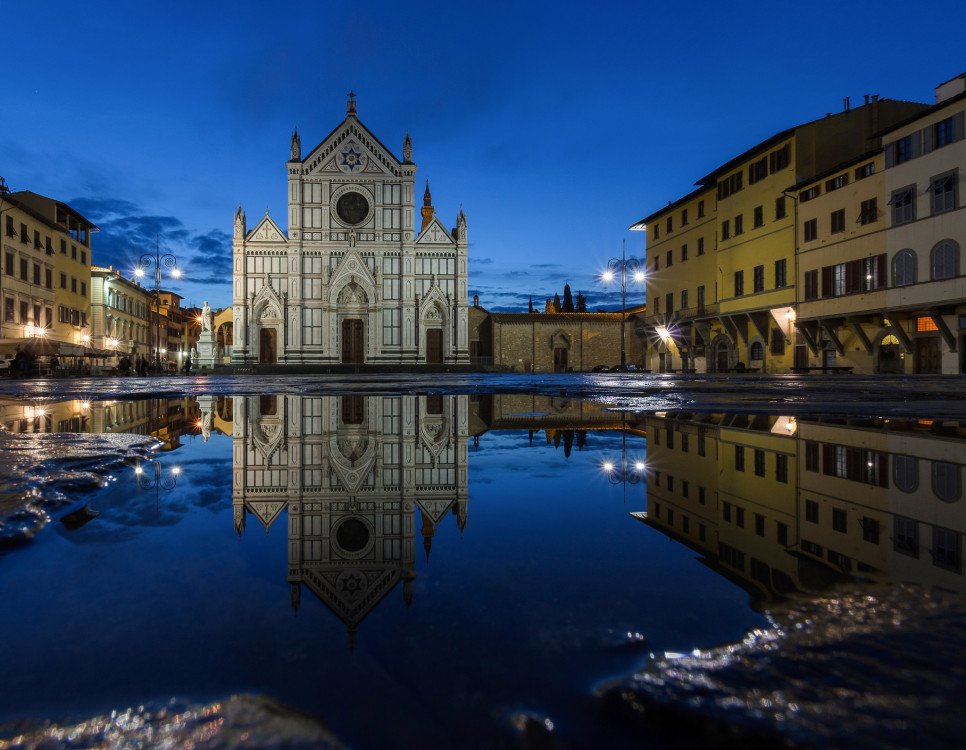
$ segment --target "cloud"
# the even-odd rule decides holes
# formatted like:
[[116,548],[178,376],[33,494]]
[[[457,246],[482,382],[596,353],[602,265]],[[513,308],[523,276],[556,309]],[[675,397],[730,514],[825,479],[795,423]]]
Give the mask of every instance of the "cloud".
[[469,260],[470,264],[475,265],[489,265],[494,263],[493,258],[484,258],[470,257]]

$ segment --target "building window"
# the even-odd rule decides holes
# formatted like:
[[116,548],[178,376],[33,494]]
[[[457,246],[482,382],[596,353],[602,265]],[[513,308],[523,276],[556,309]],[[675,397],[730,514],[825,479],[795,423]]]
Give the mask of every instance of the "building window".
[[[939,148],[949,144],[957,140],[956,128],[954,126],[955,117],[950,117],[934,125],[932,133],[933,139],[933,148]],[[959,115],[960,119],[963,116]]]
[[960,469],[959,465],[952,463],[937,461],[933,463],[933,491],[936,497],[944,502],[950,503],[959,500],[961,494],[960,483]]
[[749,165],[749,184],[753,184],[767,177],[768,173],[768,157],[767,155]]
[[786,259],[781,259],[776,261],[775,262],[775,288],[783,288],[787,286],[787,263]]
[[806,202],[814,199],[820,195],[820,186],[814,186],[800,193],[800,202]]
[[45,269],[45,287],[48,289],[53,289],[53,273],[51,269]]
[[764,221],[763,218],[763,206],[759,206],[754,208],[753,217],[754,227],[757,228],[763,226]]
[[658,272],[659,268],[659,256],[655,255],[653,263],[653,270]]
[[687,244],[683,244],[681,248],[681,261],[688,261],[688,248]]
[[787,546],[788,542],[788,527],[786,523],[777,522],[777,541],[780,545]]
[[741,296],[744,294],[743,287],[743,271],[735,271],[734,274],[734,296]]
[[672,232],[673,224],[673,217],[668,216],[666,220],[666,233],[669,234]]
[[666,267],[669,267],[673,265],[673,251],[669,250],[666,253]]
[[41,268],[38,264],[34,264],[33,269],[33,283],[38,286],[41,284]]
[[668,314],[672,313],[674,308],[673,303],[674,297],[673,293],[668,292],[665,296],[666,308],[665,312]]
[[702,486],[698,486],[698,501],[700,505],[706,505],[706,499],[705,488]]
[[27,259],[20,259],[20,276],[21,280],[25,281],[29,281],[29,265]]
[[825,186],[826,192],[830,192],[843,187],[848,184],[848,174],[842,174],[826,181]]
[[875,172],[874,163],[870,162],[855,169],[855,179],[858,180],[871,176]]
[[769,159],[770,173],[774,173],[786,168],[790,162],[790,157],[789,144],[785,145],[769,154]]
[[805,467],[806,471],[819,472],[819,443],[812,441],[806,441],[805,446]]
[[819,507],[817,502],[812,500],[805,500],[805,521],[818,524],[819,520]]
[[894,160],[896,164],[900,164],[909,160],[914,157],[913,150],[913,137],[909,135],[895,142],[894,147]]
[[76,294],[78,290],[77,289],[77,280],[75,277],[71,277],[71,287],[70,291]]
[[60,288],[66,290],[68,287],[67,281],[67,277],[65,273],[60,273]]
[[834,508],[832,510],[832,524],[833,530],[842,533],[847,533],[847,513],[844,509]]
[[698,314],[702,314],[705,304],[705,287],[706,286],[702,285],[697,288],[697,300]]
[[873,223],[878,219],[877,198],[872,198],[862,202],[859,220],[862,225]]
[[788,456],[783,454],[776,454],[776,478],[778,482],[784,483],[788,483]]
[[9,276],[14,276],[15,260],[13,253],[5,253],[5,273]]
[[684,310],[688,309],[688,290],[683,290],[681,293],[681,305],[680,309]]
[[698,218],[703,218],[705,214],[705,205],[703,199],[697,203],[697,214]]
[[721,200],[739,191],[743,188],[743,173],[739,171],[719,181],[717,185],[718,199]]
[[806,271],[804,275],[804,284],[805,288],[804,293],[804,298],[807,300],[817,299],[819,295],[818,284],[818,269]]
[[962,568],[961,549],[961,538],[959,532],[941,527],[933,527],[933,559],[936,566],[942,567],[960,573]]
[[764,359],[764,347],[760,341],[756,341],[751,344],[749,355],[750,360],[759,362]]
[[916,557],[918,557],[919,552],[918,537],[918,523],[913,519],[900,516],[894,516],[894,524],[893,545],[896,552]]
[[743,215],[739,214],[734,219],[734,232],[735,236],[741,235],[743,232]]
[[86,282],[81,281],[80,284],[80,292],[81,296],[87,296],[87,287]]
[[910,186],[893,192],[891,200],[893,225],[898,225],[910,222],[914,220],[914,187]]
[[937,214],[946,212],[956,208],[956,173],[950,173],[935,178],[932,180],[930,188],[932,213]]
[[782,330],[775,328],[771,330],[770,351],[771,354],[780,356],[785,354],[785,336]]
[[721,227],[721,235],[723,240],[726,240],[730,238],[730,220],[723,220]]
[[736,445],[734,449],[734,455],[735,471],[744,471],[744,446]]
[[958,247],[952,240],[944,240],[938,244],[933,248],[931,266],[932,274],[931,279],[938,280],[952,278],[958,275]]
[[78,256],[77,255],[77,249],[76,245],[71,245],[71,257],[73,260],[77,260]]
[[[699,431],[697,443],[697,449],[698,455],[702,457],[706,456],[706,437],[703,431]],[[703,494],[700,496],[703,498]]]
[[654,231],[654,239],[656,240],[660,238],[660,229],[659,225],[656,221],[653,227]]
[[905,492],[910,493],[916,490],[918,486],[918,463],[916,458],[912,456],[902,455],[895,455],[893,459],[893,465],[894,483],[897,488]]
[[804,222],[804,242],[814,241],[817,237],[817,219],[813,218]]
[[765,451],[760,449],[755,449],[754,456],[754,464],[755,462],[754,472],[756,476],[765,477]]
[[704,254],[705,250],[704,249],[704,237],[698,238],[697,243],[697,253],[699,256]]
[[15,322],[15,300],[11,297],[4,297],[4,322],[13,323]]
[[[689,434],[682,432],[681,437],[681,448],[682,452],[687,453],[689,450]],[[685,490],[684,494],[685,498],[687,496],[687,492]],[[684,482],[685,487],[687,486],[687,482]]]
[[863,541],[873,544],[879,544],[880,532],[880,524],[878,520],[866,517],[859,520],[859,522],[862,529]]
[[753,272],[753,291],[756,293],[764,291],[764,265],[759,265],[754,267]]
[[681,218],[681,227],[688,225],[688,210],[686,209],[682,209]]
[[85,250],[81,250],[80,255],[80,263],[84,265],[88,264],[87,263],[87,254]]
[[775,219],[778,220],[786,217],[786,201],[784,196],[776,198],[775,211]]
[[30,240],[28,233],[28,229],[26,224],[21,223],[20,237],[22,244],[29,244]]
[[916,256],[912,250],[906,249],[896,254],[893,259],[893,285],[897,287],[914,284],[916,280]]
[[735,505],[735,524],[740,528],[744,528],[745,512],[743,507]]
[[845,232],[845,209],[839,209],[831,213],[831,234]]

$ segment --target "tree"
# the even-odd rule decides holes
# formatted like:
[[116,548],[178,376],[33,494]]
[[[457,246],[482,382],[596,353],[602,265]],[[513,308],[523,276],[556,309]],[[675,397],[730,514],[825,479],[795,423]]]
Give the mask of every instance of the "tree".
[[574,306],[574,311],[579,313],[583,313],[587,312],[587,297],[583,295],[579,289],[578,291]]
[[569,284],[565,284],[562,306],[562,312],[567,313],[571,313],[575,311],[574,302]]
[[528,311],[529,313],[533,313],[534,311],[532,299],[532,295],[530,295],[529,300],[529,307]]
[[554,313],[561,313],[561,303],[559,295],[555,293],[552,305]]

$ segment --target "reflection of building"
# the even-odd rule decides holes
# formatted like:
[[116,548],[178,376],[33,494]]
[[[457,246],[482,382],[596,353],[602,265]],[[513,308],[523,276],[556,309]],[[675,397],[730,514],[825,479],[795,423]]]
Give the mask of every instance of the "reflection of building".
[[407,606],[412,596],[416,550],[416,517],[418,512],[427,556],[434,530],[451,513],[461,529],[465,527],[468,495],[467,458],[468,396],[382,396],[306,397],[264,396],[233,398],[233,500],[236,531],[241,535],[251,514],[267,529],[285,514],[289,540],[289,574],[293,607],[299,608],[302,584],[321,600],[347,625],[351,645],[359,624],[399,582],[403,581]]
[[962,425],[897,421],[794,420],[788,417],[668,413],[648,418],[648,512],[639,516],[655,527],[703,553],[709,565],[747,588],[758,602],[798,589],[820,588],[846,575],[939,586],[963,592],[962,537],[966,530],[966,501],[962,497],[963,472],[966,467],[966,429]]
[[154,436],[166,445],[160,450],[169,450],[179,446],[179,436],[188,429],[186,415],[194,399],[182,398],[118,400],[91,400],[77,399],[57,402],[16,400],[0,401],[0,429],[17,433],[86,433],[93,434],[116,433]]
[[346,119],[303,158],[298,132],[292,136],[291,157],[286,166],[288,178],[287,233],[266,213],[251,230],[240,206],[235,216],[233,250],[233,362],[244,364],[467,364],[467,221],[461,209],[454,229],[447,228],[435,215],[427,182],[423,199],[421,228],[415,230],[415,167],[410,136],[406,135],[401,162],[357,119],[355,96],[350,94]]

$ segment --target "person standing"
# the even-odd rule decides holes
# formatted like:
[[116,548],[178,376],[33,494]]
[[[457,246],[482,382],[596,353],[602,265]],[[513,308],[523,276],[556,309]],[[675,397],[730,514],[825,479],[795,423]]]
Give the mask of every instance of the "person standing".
[[190,375],[190,372],[192,365],[190,354],[186,358],[183,366],[183,370],[185,375]]

